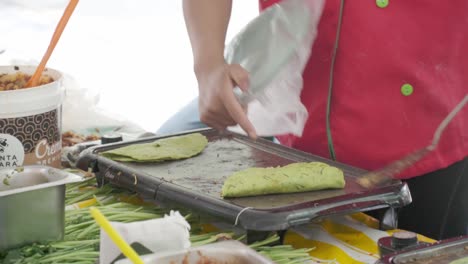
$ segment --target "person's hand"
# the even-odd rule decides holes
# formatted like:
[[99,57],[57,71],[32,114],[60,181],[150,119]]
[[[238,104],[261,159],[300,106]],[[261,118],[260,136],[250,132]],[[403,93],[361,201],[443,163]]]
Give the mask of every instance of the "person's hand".
[[255,129],[247,117],[246,112],[242,107],[235,96],[233,90],[236,85],[243,91],[247,91],[249,87],[249,75],[247,71],[238,64],[233,64],[219,63],[204,69],[197,72],[197,76],[199,88],[199,108],[200,120],[207,125],[221,131],[225,130],[228,126],[239,125],[251,138],[256,139],[256,134]]

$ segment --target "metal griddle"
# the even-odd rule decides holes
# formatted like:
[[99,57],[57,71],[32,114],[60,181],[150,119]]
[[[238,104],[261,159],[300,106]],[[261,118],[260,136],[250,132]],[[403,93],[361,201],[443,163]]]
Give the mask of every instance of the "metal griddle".
[[418,264],[422,263],[429,264],[448,264],[461,259],[468,258],[468,235],[463,237],[458,237],[440,241],[436,243],[428,245],[422,245],[418,247],[403,251],[390,254],[381,259],[377,264]]
[[[193,209],[219,218],[248,230],[263,231],[285,230],[292,226],[308,223],[312,220],[336,214],[344,214],[388,207],[400,207],[411,203],[411,197],[407,185],[398,180],[380,188],[369,190],[362,188],[356,181],[356,176],[362,175],[365,171],[286,147],[261,139],[253,141],[242,135],[231,133],[221,134],[210,128],[161,137],[154,137],[93,147],[82,153],[77,166],[84,170],[93,169],[100,183],[110,183],[138,193],[150,200]],[[280,166],[303,161],[320,161],[342,169],[345,175],[346,188],[338,190],[328,190],[289,194],[269,195],[229,199],[219,197],[224,180],[236,171],[252,167],[263,167]],[[99,155],[100,152],[133,144],[146,143],[162,138],[187,134],[196,132],[205,135],[209,141],[207,148],[198,156],[186,160],[158,163],[138,163],[116,162]]]

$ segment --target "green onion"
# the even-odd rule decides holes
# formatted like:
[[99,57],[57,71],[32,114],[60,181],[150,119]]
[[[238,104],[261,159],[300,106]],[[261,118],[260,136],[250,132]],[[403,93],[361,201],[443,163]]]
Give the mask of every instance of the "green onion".
[[[63,241],[44,244],[33,244],[8,252],[0,252],[0,263],[9,264],[49,264],[60,263],[83,264],[94,264],[99,257],[100,229],[90,214],[88,208],[67,210],[65,214],[65,233]],[[166,214],[169,214],[169,210],[151,205],[135,205],[119,201],[118,196],[123,195],[130,197],[134,195],[122,190],[114,189],[108,185],[101,188],[93,188],[82,190],[82,188],[96,186],[94,177],[83,182],[68,184],[66,192],[66,205],[70,205],[90,199],[95,198],[97,202],[96,206],[109,220],[126,223],[161,218]],[[264,240],[253,243],[249,246],[266,257],[280,264],[295,264],[312,260],[308,252],[312,249],[295,249],[289,245],[269,246],[279,242],[279,238],[276,234],[268,237]],[[190,239],[192,246],[200,246],[216,242],[225,238],[242,241],[246,238],[246,234],[236,235],[230,232],[217,232],[203,233],[202,224],[211,222],[213,218],[204,216],[177,208],[191,225],[191,234]]]

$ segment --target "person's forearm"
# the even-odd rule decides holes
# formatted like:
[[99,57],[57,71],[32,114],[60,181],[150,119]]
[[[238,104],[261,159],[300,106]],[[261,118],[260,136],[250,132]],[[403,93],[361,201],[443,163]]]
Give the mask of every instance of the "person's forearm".
[[194,67],[195,73],[202,71],[207,67],[224,61],[224,49],[226,33],[230,17],[232,6],[232,0],[183,0],[183,8],[185,21],[192,48],[194,63]]

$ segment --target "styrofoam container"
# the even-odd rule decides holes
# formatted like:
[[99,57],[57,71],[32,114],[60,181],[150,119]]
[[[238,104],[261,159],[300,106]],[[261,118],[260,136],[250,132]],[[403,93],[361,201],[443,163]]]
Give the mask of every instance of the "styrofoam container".
[[[162,252],[153,254],[145,255],[141,257],[145,264],[150,264],[154,263],[161,264],[211,264],[274,264],[274,262],[266,258],[242,243],[237,241],[229,240],[192,248],[185,250],[166,252]],[[131,264],[132,262],[127,259],[116,261],[116,264]]]
[[[46,69],[43,73],[52,77],[54,81],[48,84],[24,89],[7,91],[0,91],[0,168],[5,168],[37,164],[50,166],[59,168],[61,164],[61,141],[62,117],[61,108],[65,94],[65,90],[63,86],[63,78],[61,73],[52,69]],[[32,75],[37,66],[0,66],[0,74],[13,74],[18,71]]]

